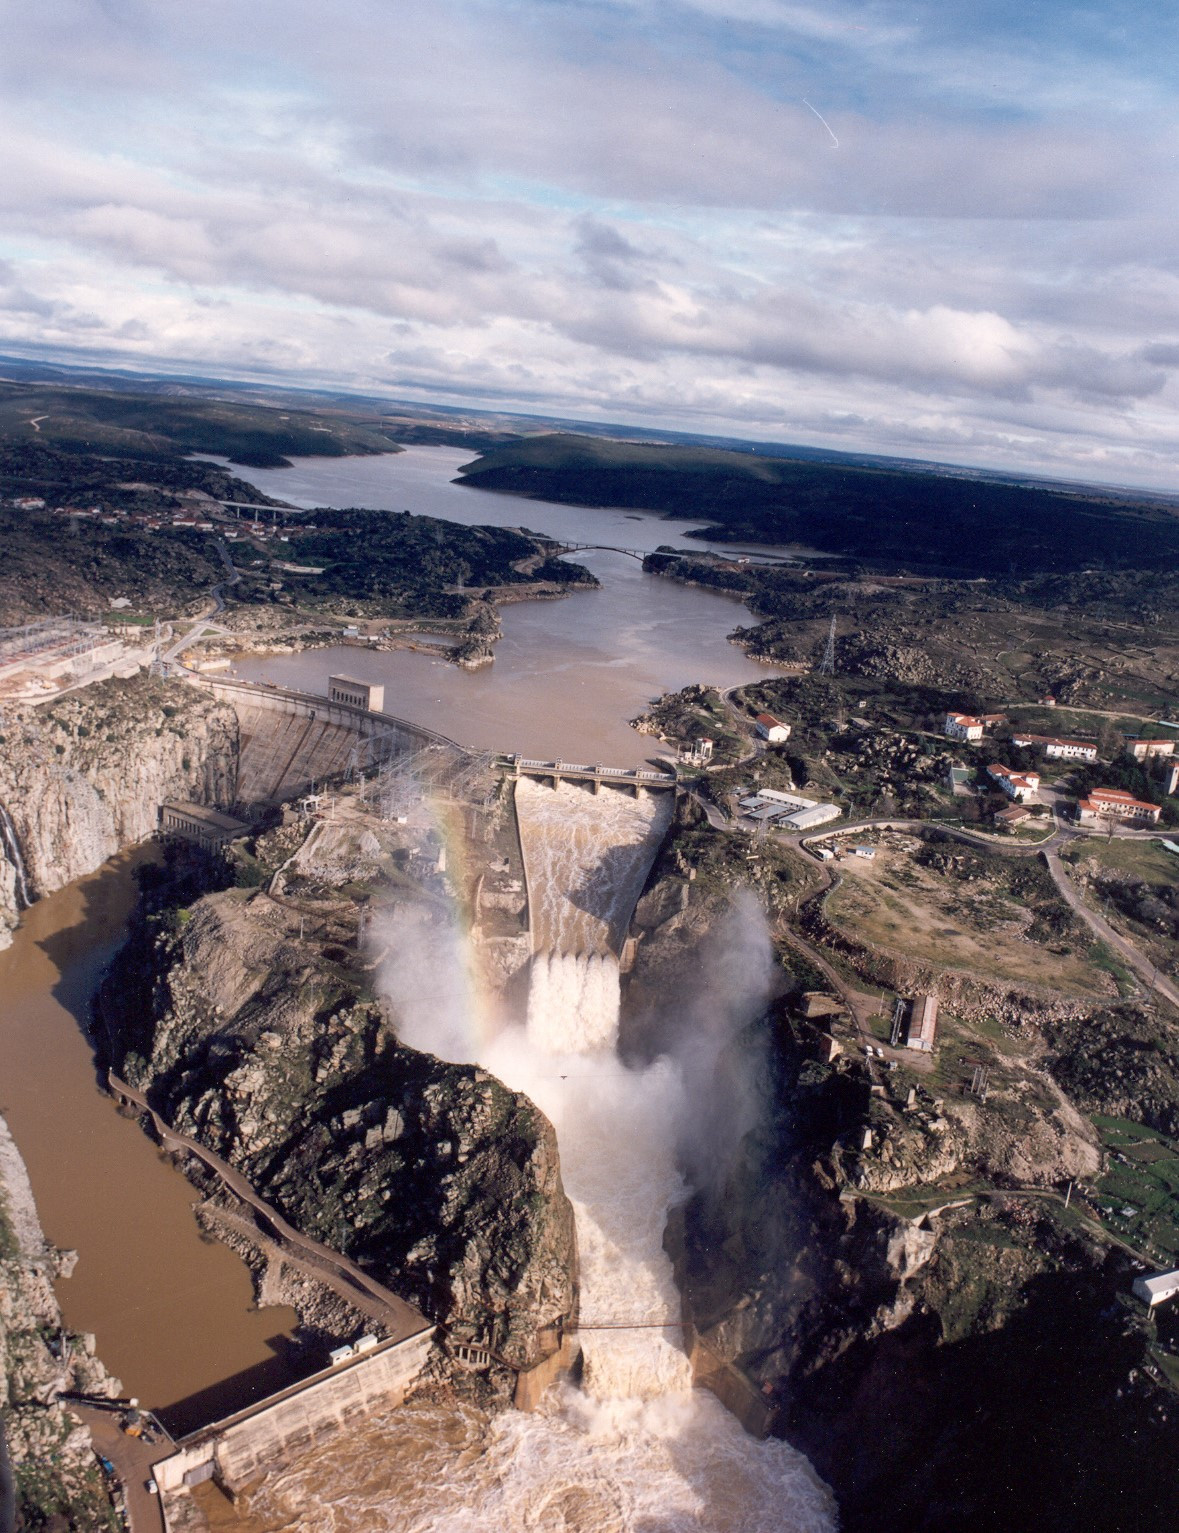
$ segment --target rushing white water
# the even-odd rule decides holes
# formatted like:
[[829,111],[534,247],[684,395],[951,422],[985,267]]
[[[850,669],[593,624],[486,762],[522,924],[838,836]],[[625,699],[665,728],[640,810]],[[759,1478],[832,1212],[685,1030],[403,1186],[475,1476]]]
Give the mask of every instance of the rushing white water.
[[0,803],[0,846],[7,860],[13,865],[15,872],[15,890],[18,909],[27,909],[32,903],[25,866],[18,838],[11,818],[6,808]]
[[[535,1101],[557,1128],[564,1185],[575,1208],[580,1261],[583,1388],[555,1387],[537,1413],[496,1415],[417,1399],[266,1478],[241,1525],[249,1533],[671,1533],[829,1533],[835,1524],[831,1499],[802,1456],[782,1442],[753,1440],[710,1393],[692,1388],[690,1364],[680,1345],[680,1301],[662,1241],[668,1210],[685,1191],[675,1160],[676,1134],[686,1106],[681,1072],[669,1059],[632,1071],[615,1054],[619,1005],[617,948],[671,810],[667,797],[638,800],[520,782],[517,806],[528,874],[535,948],[527,1024],[510,1026],[472,1053],[479,1062]],[[429,1048],[430,1017],[450,1058],[463,1031],[439,1004],[436,980],[426,979],[425,1006],[410,1005],[410,965],[402,962],[392,994],[411,1023],[414,1046]],[[434,945],[419,966],[424,977],[436,971],[442,950]]]

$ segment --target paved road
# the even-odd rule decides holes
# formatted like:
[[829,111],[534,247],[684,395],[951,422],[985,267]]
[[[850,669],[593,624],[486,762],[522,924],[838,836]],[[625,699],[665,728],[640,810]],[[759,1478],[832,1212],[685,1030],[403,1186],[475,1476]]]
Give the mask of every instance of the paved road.
[[1070,907],[1091,929],[1097,936],[1122,957],[1142,980],[1179,1010],[1179,992],[1173,984],[1158,972],[1155,966],[1101,916],[1089,908],[1070,879],[1056,851],[1048,849],[1044,851],[1044,860],[1058,890]]
[[122,1487],[132,1533],[167,1533],[158,1495],[149,1492],[146,1487],[153,1465],[174,1452],[174,1445],[168,1440],[151,1444],[142,1439],[128,1436],[119,1428],[120,1412],[69,1402],[69,1409],[81,1419],[88,1429],[95,1449],[112,1463]]

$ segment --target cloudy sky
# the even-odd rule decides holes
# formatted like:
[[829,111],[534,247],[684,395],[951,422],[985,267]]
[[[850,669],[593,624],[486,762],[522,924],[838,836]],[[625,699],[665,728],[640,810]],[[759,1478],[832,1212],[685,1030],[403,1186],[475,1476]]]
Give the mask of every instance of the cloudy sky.
[[0,350],[380,391],[391,396],[820,444],[1179,489],[1178,23],[1171,7],[1143,0],[813,0],[36,0],[0,0]]

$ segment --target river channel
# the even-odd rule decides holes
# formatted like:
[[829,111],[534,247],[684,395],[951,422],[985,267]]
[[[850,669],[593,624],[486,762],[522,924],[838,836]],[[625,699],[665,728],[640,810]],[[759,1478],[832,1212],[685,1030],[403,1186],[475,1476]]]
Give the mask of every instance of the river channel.
[[[340,647],[245,659],[234,668],[238,677],[324,693],[328,673],[342,671],[386,686],[385,709],[476,747],[573,760],[634,766],[650,757],[655,742],[627,727],[653,697],[698,681],[727,687],[772,675],[726,639],[736,626],[753,622],[740,601],[644,573],[638,559],[612,552],[580,552],[571,557],[592,570],[602,587],[554,601],[524,601],[501,609],[503,633],[492,664],[470,673],[434,656],[409,651],[377,652]],[[523,526],[568,542],[597,542],[649,552],[663,544],[699,551],[711,545],[684,536],[696,524],[616,509],[571,507],[463,487],[451,481],[470,454],[449,448],[413,447],[402,453],[364,458],[299,460],[286,470],[232,469],[266,493],[300,507],[359,506],[426,514],[469,525]]]
[[[0,1106],[26,1162],[47,1239],[80,1254],[75,1274],[56,1285],[68,1327],[96,1334],[99,1355],[128,1391],[155,1407],[173,1407],[174,1424],[188,1427],[277,1387],[291,1378],[293,1311],[254,1307],[249,1273],[232,1251],[204,1237],[192,1213],[193,1188],[98,1088],[92,1051],[83,1030],[101,973],[121,942],[134,897],[137,851],[27,910],[11,948],[0,954]],[[477,747],[627,765],[648,759],[655,743],[627,725],[658,694],[701,680],[725,687],[770,675],[726,639],[733,628],[750,619],[739,601],[644,574],[639,561],[610,551],[575,555],[594,571],[603,587],[555,601],[527,601],[505,607],[494,664],[472,674],[422,653],[337,648],[242,660],[237,674],[323,692],[329,671],[341,670],[386,683],[386,708]],[[290,504],[406,509],[472,525],[524,526],[569,541],[603,542],[645,551],[664,544],[701,549],[684,535],[693,524],[616,510],[572,508],[464,488],[451,482],[468,453],[442,448],[414,448],[374,458],[301,460],[287,470],[234,470]]]
[[115,859],[95,874],[41,900],[25,913],[11,947],[0,954],[0,1106],[27,1167],[43,1229],[50,1243],[80,1253],[74,1274],[55,1285],[68,1328],[96,1335],[99,1356],[129,1394],[164,1412],[171,1426],[183,1431],[297,1378],[291,1336],[297,1318],[290,1308],[255,1308],[249,1271],[230,1248],[204,1237],[193,1215],[194,1188],[98,1087],[93,1051],[83,1031],[101,975],[122,941],[136,892],[134,867],[145,855],[140,851]]

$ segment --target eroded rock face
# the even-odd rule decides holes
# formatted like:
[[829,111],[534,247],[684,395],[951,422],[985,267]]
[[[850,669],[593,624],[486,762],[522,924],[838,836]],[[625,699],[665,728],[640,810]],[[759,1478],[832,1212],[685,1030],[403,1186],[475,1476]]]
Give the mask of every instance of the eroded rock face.
[[513,1367],[529,1367],[555,1348],[554,1329],[574,1312],[576,1259],[572,1209],[562,1189],[554,1129],[530,1101],[478,1068],[448,1064],[399,1044],[385,1005],[361,997],[344,971],[346,953],[334,939],[329,960],[315,943],[299,939],[300,916],[266,896],[233,890],[204,897],[182,918],[142,927],[103,991],[102,1011],[117,1071],[148,1092],[161,1114],[230,1161],[298,1227],[352,1256],[463,1339],[481,1340]]
[[[985,1103],[965,1092],[867,1069],[848,1048],[832,1057],[802,995],[810,978],[766,1012],[760,1073],[766,1109],[718,1186],[699,1184],[666,1232],[686,1312],[709,1357],[737,1367],[759,1404],[772,1403],[774,1430],[800,1447],[836,1493],[847,1533],[943,1533],[965,1527],[1036,1527],[1058,1533],[1077,1527],[1169,1526],[1179,1514],[1179,1485],[1172,1471],[1179,1430],[1172,1400],[1142,1371],[1147,1337],[1125,1298],[1135,1272],[1129,1256],[1062,1218],[1056,1187],[1097,1174],[1102,1160],[1094,1129],[1049,1073],[1062,1077],[1076,1002],[1018,1011],[1019,1034]],[[724,917],[723,904],[667,873],[647,890],[635,915],[639,944],[623,1034],[638,1051],[665,1046],[658,1020],[666,997],[703,988],[697,965]],[[1037,1027],[1052,1029],[1056,1057],[1044,1057]]]
[[4,1121],[0,1118],[0,1411],[16,1482],[19,1526],[42,1527],[54,1514],[65,1519],[61,1526],[86,1532],[109,1528],[109,1504],[87,1431],[57,1398],[60,1389],[115,1395],[119,1388],[93,1356],[92,1338],[66,1336],[51,1280],[63,1268],[58,1253],[45,1246],[24,1167]]
[[[171,798],[229,807],[236,795],[237,721],[232,710],[182,683],[139,677],[127,681],[111,680],[27,713],[9,724],[0,756],[0,803],[7,811],[19,848],[29,897],[37,899],[98,868],[108,857],[156,832],[160,804]],[[11,847],[0,846],[0,946],[8,946],[21,903]]]

